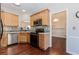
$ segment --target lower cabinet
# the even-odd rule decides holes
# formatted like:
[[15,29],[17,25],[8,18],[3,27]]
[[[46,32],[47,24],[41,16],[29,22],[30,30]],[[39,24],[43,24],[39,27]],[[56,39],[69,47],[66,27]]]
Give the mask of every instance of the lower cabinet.
[[50,35],[44,34],[39,34],[39,48],[43,50],[46,50],[48,47],[48,36]]
[[30,43],[30,33],[27,33],[27,42]]
[[30,33],[28,33],[20,32],[18,35],[18,43],[30,43]]
[[1,45],[0,43],[1,47],[7,47],[8,43],[8,34],[7,33],[3,33],[3,35],[1,41]]

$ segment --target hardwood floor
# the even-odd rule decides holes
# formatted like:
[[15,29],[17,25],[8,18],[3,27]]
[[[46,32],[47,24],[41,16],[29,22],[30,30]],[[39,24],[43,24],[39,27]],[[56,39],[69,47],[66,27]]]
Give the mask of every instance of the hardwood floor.
[[35,48],[31,46],[28,44],[18,44],[10,46],[6,48],[0,48],[0,55],[68,55],[66,52],[66,39],[62,38],[58,38],[54,37],[52,39],[53,44],[52,42],[53,46],[52,48],[49,48],[45,51],[38,49],[40,48]]
[[61,55],[66,54],[67,54],[66,51],[66,38],[53,37],[52,38],[52,50],[49,50],[53,53],[58,54],[63,54]]

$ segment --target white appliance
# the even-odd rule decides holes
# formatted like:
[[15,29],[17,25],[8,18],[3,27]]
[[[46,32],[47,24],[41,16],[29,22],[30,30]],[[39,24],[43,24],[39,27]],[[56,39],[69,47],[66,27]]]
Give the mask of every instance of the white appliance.
[[14,44],[18,42],[18,34],[16,33],[9,33],[8,36],[8,45]]

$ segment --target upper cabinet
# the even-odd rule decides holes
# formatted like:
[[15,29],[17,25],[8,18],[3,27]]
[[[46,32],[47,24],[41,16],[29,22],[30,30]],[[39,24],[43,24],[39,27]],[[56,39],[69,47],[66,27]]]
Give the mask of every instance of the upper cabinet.
[[12,18],[13,16],[12,23],[13,21],[13,26],[18,26],[19,25],[19,21],[18,16],[13,14]]
[[0,12],[1,14],[1,18],[4,26],[5,22],[4,24],[5,17],[5,13],[4,12]]
[[34,18],[36,17],[32,16],[30,18],[30,25],[33,26],[34,26],[34,23],[32,23],[36,20]]
[[14,14],[6,12],[1,12],[1,17],[3,21],[3,25],[6,26],[18,26],[18,16]]
[[50,10],[47,9],[43,10],[37,13],[30,16],[30,25],[33,26],[34,26],[34,21],[41,19],[42,19],[42,25],[44,25],[48,26],[49,24],[49,11]]
[[47,10],[43,10],[45,11],[41,12],[42,21],[42,25],[49,25],[49,11]]

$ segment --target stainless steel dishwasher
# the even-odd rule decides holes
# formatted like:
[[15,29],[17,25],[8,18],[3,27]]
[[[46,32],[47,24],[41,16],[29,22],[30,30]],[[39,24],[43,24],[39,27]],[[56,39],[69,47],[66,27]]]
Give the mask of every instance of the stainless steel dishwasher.
[[14,44],[18,42],[18,34],[16,33],[8,33],[8,45]]

